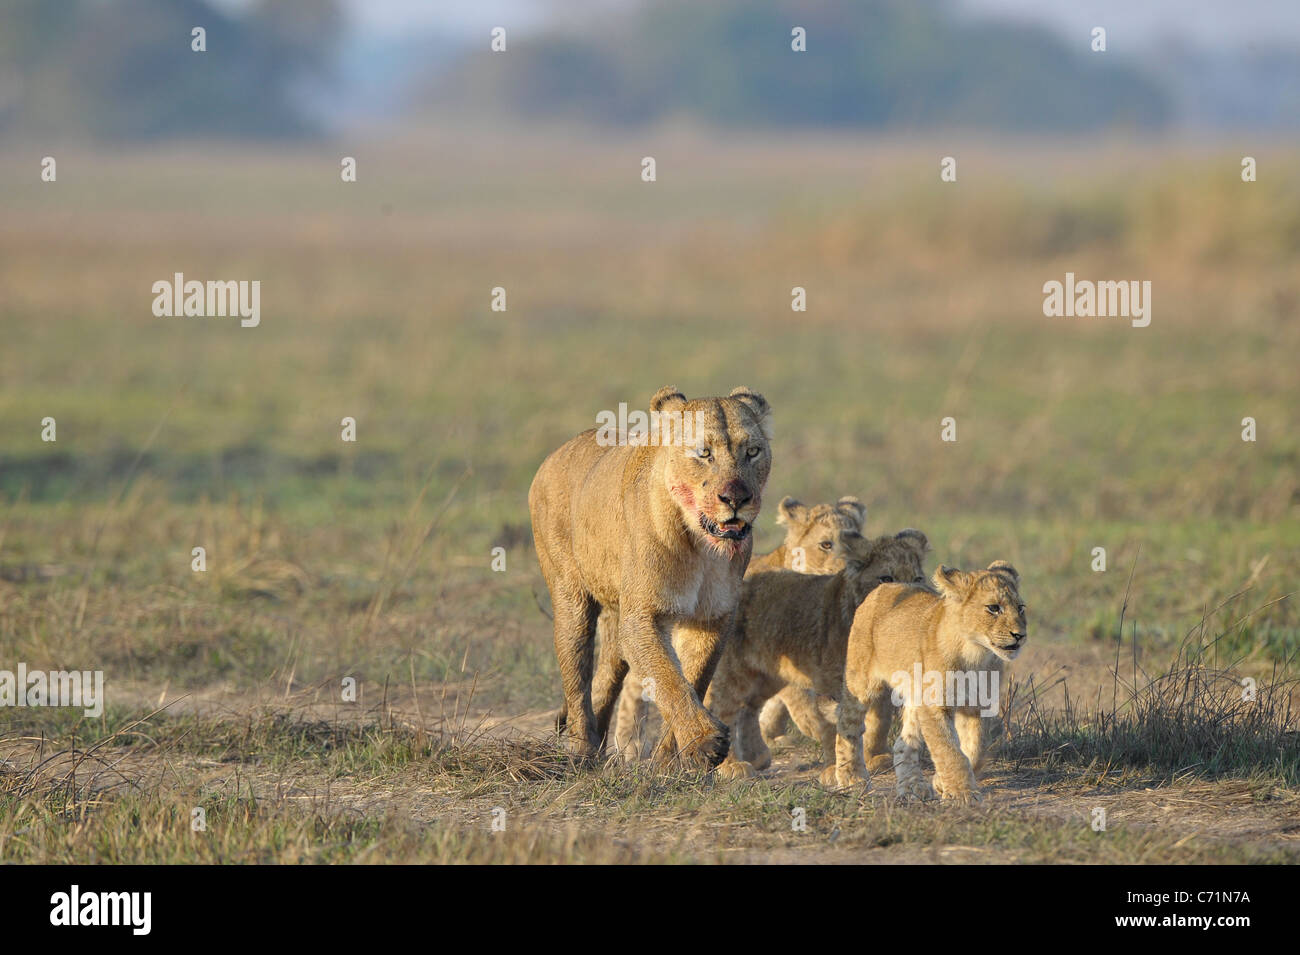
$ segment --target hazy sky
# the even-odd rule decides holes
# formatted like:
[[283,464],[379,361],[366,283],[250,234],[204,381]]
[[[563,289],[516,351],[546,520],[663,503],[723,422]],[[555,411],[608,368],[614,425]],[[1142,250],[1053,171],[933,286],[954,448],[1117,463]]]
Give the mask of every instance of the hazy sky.
[[1126,36],[1132,36],[1134,46],[1145,45],[1171,35],[1193,39],[1208,47],[1226,44],[1241,46],[1254,42],[1295,44],[1300,41],[1300,0],[961,0],[961,6],[982,13],[992,13],[1041,22],[1049,26],[1084,36],[1096,25],[1107,28],[1108,49],[1116,50],[1127,44]]
[[[1210,47],[1222,44],[1242,46],[1254,41],[1300,43],[1300,0],[955,0],[957,8],[976,13],[990,13],[1040,22],[1065,34],[1086,37],[1093,26],[1106,26],[1109,45],[1112,50],[1145,46],[1171,35],[1185,37]],[[579,19],[592,13],[625,7],[635,0],[345,0],[355,22],[377,32],[386,33],[428,28],[471,35],[497,25],[527,28],[555,18]]]

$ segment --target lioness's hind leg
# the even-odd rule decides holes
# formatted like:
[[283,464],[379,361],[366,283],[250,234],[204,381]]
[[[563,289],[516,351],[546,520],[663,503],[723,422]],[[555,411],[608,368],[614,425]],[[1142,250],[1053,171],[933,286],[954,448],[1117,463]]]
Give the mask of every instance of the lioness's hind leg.
[[556,724],[567,729],[569,750],[577,756],[594,757],[599,751],[601,736],[597,729],[591,696],[597,606],[590,596],[578,590],[570,591],[562,587],[552,587],[552,600],[554,623],[554,640],[565,701]]
[[627,661],[619,654],[616,647],[602,648],[598,669],[593,682],[592,705],[595,718],[597,731],[602,741],[607,737],[610,722],[615,705],[619,702],[622,687],[629,668]]

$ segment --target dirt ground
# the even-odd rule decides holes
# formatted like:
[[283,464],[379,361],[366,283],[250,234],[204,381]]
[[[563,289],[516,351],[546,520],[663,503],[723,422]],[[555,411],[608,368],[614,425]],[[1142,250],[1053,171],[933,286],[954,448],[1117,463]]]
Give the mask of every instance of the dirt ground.
[[[800,863],[1009,863],[1035,860],[1054,851],[1048,841],[1065,832],[1075,841],[1075,861],[1088,861],[1087,838],[1101,842],[1117,829],[1125,833],[1124,861],[1180,861],[1183,848],[1211,849],[1220,859],[1300,856],[1300,793],[1254,780],[1185,777],[1152,782],[1130,772],[1062,771],[997,757],[983,781],[985,796],[977,807],[899,803],[892,793],[892,772],[876,773],[871,792],[838,795],[834,810],[809,810],[806,829],[783,831],[782,822],[807,794],[818,790],[814,746],[805,740],[778,743],[773,765],[753,780],[730,783],[707,778],[647,801],[628,797],[655,783],[657,771],[645,765],[631,770],[612,760],[597,770],[560,770],[541,783],[512,771],[508,761],[473,778],[367,764],[342,771],[310,751],[277,757],[256,748],[201,756],[186,745],[182,737],[255,726],[272,714],[304,726],[354,727],[415,734],[486,753],[504,744],[528,751],[555,749],[552,710],[499,714],[474,703],[470,683],[390,687],[388,699],[364,699],[354,706],[321,702],[319,689],[302,687],[261,699],[219,689],[173,697],[144,686],[118,689],[142,715],[162,711],[139,728],[147,737],[153,722],[194,720],[194,728],[173,736],[179,745],[116,739],[86,747],[57,747],[37,738],[5,740],[3,769],[56,783],[79,775],[83,800],[123,791],[235,793],[266,803],[366,818],[400,816],[413,825],[487,829],[494,811],[506,808],[514,824],[558,836],[579,829],[639,858],[661,854],[723,862]],[[1043,686],[1066,674],[1072,694],[1109,692],[1111,680],[1100,646],[1039,652],[1021,668]],[[882,822],[903,827],[904,835],[875,833]],[[1028,826],[1032,834],[1006,839],[997,833]],[[1105,810],[1105,832],[1093,829],[1098,810]],[[605,799],[599,795],[602,783],[613,787]],[[632,775],[632,789],[618,790]]]

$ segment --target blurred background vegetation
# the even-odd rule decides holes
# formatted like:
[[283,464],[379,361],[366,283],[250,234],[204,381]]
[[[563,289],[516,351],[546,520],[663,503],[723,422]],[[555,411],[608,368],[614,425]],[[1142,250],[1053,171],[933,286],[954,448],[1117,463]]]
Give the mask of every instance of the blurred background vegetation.
[[[11,0],[0,9],[0,135],[128,141],[169,137],[282,137],[315,135],[383,117],[445,115],[567,119],[630,126],[680,118],[726,127],[791,126],[876,130],[938,128],[1077,132],[1101,129],[1154,130],[1175,126],[1293,129],[1300,107],[1300,16],[1287,0],[1250,0],[1241,12],[1160,0],[1141,8],[1109,0],[1076,11],[1022,0],[679,0],[494,0],[468,5],[391,0]],[[508,25],[509,57],[484,57],[488,29]],[[794,24],[808,31],[809,56],[787,56]],[[1091,51],[1091,28],[1101,25],[1111,31],[1105,56]],[[193,55],[188,38],[196,25],[207,31],[207,54]]]

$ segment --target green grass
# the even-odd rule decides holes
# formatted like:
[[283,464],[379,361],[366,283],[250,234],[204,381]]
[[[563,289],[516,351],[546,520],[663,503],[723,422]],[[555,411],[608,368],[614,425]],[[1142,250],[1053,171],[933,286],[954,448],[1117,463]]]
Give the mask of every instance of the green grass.
[[[660,183],[646,187],[635,174],[645,143],[523,131],[376,147],[355,189],[315,154],[177,150],[61,157],[58,185],[34,182],[26,155],[0,154],[0,570],[0,665],[104,670],[113,719],[79,729],[87,746],[158,698],[221,692],[258,703],[287,694],[331,704],[344,677],[357,677],[368,707],[389,691],[447,686],[450,711],[473,703],[503,717],[555,706],[559,685],[525,507],[528,481],[547,452],[622,401],[639,408],[664,383],[696,396],[752,385],[773,403],[777,434],[767,499],[862,497],[872,532],[916,526],[928,533],[935,561],[964,567],[1007,558],[1021,570],[1034,650],[1114,648],[1116,615],[1127,594],[1126,648],[1152,673],[1198,628],[1218,635],[1212,667],[1269,680],[1298,650],[1300,556],[1300,386],[1287,359],[1300,346],[1300,191],[1283,176],[1242,185],[1234,156],[1187,155],[1173,142],[1134,152],[1086,145],[970,144],[959,184],[938,184],[932,143],[831,140],[710,142],[666,132]],[[1216,779],[1262,774],[1296,785],[1293,735],[1236,744],[1178,715],[1160,746],[1147,745],[1139,705],[1112,718],[1044,712],[1044,726],[1017,741],[1016,760],[1048,759],[1048,773],[1150,772],[1165,780],[1192,764]],[[1153,325],[1043,318],[1041,285],[1068,272],[1153,281]],[[175,273],[262,281],[262,326],[152,316],[150,283]],[[250,858],[260,832],[287,857],[323,858],[307,844],[349,844],[344,828],[309,837],[317,821],[259,798],[256,810],[231,804],[248,841],[227,844],[222,858]],[[366,835],[379,853],[498,853],[498,843],[396,828]],[[364,773],[375,742],[348,738],[309,759],[337,780]],[[286,727],[253,738],[285,770],[311,748]],[[651,788],[614,797],[621,807],[684,799],[703,812],[725,793],[666,795]],[[176,804],[164,792],[135,804],[159,833]],[[540,858],[569,838],[548,829],[508,858]],[[45,728],[2,713],[10,732],[64,732],[67,715]],[[769,503],[757,534],[760,550],[779,542]],[[396,748],[391,755],[433,773],[435,755]],[[53,834],[42,858],[87,858]],[[791,286],[808,288],[809,312],[789,312]],[[509,312],[488,310],[491,288],[508,288]],[[876,838],[930,838],[913,832],[869,825]],[[940,418],[957,418],[957,443],[939,441]],[[358,443],[340,441],[342,416],[358,419]],[[1257,418],[1259,441],[1240,441],[1242,417]],[[44,416],[58,419],[58,442],[39,440]],[[190,571],[193,546],[207,548],[207,573]],[[505,573],[490,570],[495,545],[508,549]],[[1050,850],[1086,856],[1084,836]],[[1091,570],[1096,546],[1107,548],[1107,571]],[[236,746],[204,731],[193,745]]]

